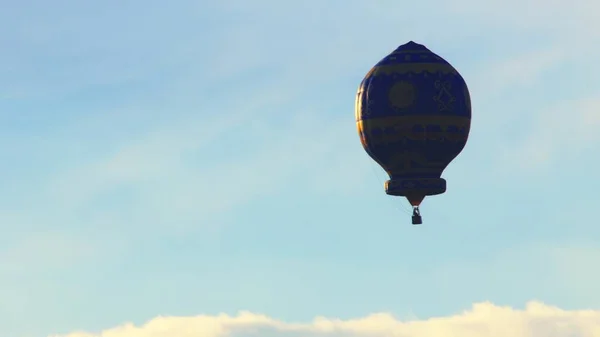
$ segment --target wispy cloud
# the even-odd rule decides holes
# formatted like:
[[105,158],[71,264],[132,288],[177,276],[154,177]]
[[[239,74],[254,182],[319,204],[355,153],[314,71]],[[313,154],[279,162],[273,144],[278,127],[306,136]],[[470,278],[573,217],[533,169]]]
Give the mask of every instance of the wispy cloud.
[[597,132],[600,127],[600,117],[597,108],[600,103],[596,96],[562,102],[557,105],[550,105],[538,112],[531,122],[531,127],[515,147],[515,141],[508,143],[504,151],[505,155],[502,160],[511,165],[512,169],[527,170],[538,170],[558,161],[570,161],[574,158],[582,156],[587,157],[587,153],[595,153],[600,146],[600,137]]
[[[195,224],[217,212],[225,211],[259,195],[283,189],[297,190],[311,186],[321,190],[325,187],[352,188],[359,186],[351,182],[351,176],[368,167],[355,134],[353,121],[350,117],[324,121],[314,107],[285,104],[287,95],[272,88],[268,94],[257,95],[254,100],[243,100],[232,106],[232,114],[182,121],[155,131],[114,149],[111,153],[63,172],[44,188],[45,197],[67,214],[87,209],[90,204],[110,212],[116,201],[120,210],[126,205],[128,209],[126,219],[137,219],[132,223],[162,223],[171,229],[178,228],[178,222]],[[286,111],[291,117],[268,119],[273,109]],[[132,197],[110,202],[117,190]]]
[[519,54],[512,57],[504,57],[495,63],[485,64],[473,80],[472,86],[478,92],[485,90],[486,91],[481,93],[488,97],[490,94],[503,95],[505,90],[525,89],[533,84],[538,83],[540,76],[561,64],[565,59],[565,51],[558,48],[553,48],[544,50],[536,50]]
[[91,242],[86,242],[73,235],[66,235],[62,233],[44,232],[29,236],[23,239],[14,240],[7,248],[0,250],[0,274],[6,277],[8,272],[13,275],[21,274],[32,275],[40,271],[47,271],[58,270],[64,267],[71,267],[73,264],[84,261],[89,261],[96,254],[100,253],[100,246],[93,247]]
[[557,39],[583,42],[586,37],[598,37],[598,30],[592,27],[598,27],[598,21],[594,19],[593,13],[598,10],[598,3],[581,0],[572,1],[567,6],[564,2],[557,0],[550,1],[536,0],[528,0],[522,1],[516,0],[504,1],[496,0],[484,3],[470,0],[462,0],[447,4],[448,9],[458,16],[468,17],[471,22],[479,24],[478,27],[504,27],[506,33],[513,32],[518,32],[536,35],[545,32],[553,32],[553,36],[537,35],[543,39]]

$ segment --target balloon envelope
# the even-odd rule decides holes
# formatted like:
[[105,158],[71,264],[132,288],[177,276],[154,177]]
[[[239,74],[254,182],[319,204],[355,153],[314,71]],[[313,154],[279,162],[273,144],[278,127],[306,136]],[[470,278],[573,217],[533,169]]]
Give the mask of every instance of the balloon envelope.
[[384,186],[388,195],[405,196],[414,206],[418,206],[425,196],[440,194],[446,192],[446,182],[441,176],[443,171],[465,146],[469,135],[471,119],[471,108],[470,95],[466,84],[459,72],[445,60],[423,46],[412,41],[399,47],[375,65],[367,74],[358,89],[355,112],[358,131],[362,145],[371,158],[377,162],[388,174],[390,178]]

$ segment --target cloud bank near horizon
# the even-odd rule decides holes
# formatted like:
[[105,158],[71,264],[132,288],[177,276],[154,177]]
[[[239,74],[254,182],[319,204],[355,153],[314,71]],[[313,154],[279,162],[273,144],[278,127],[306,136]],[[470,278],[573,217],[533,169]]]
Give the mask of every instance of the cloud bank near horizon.
[[213,316],[205,315],[186,317],[177,317],[163,316],[155,318],[140,326],[129,323],[99,332],[74,332],[64,335],[55,335],[50,337],[235,337],[361,337],[386,337],[390,336],[413,337],[494,337],[498,336],[525,337],[600,337],[600,310],[565,310],[532,300],[522,309],[500,306],[489,302],[475,303],[470,310],[450,316],[425,319],[399,319],[388,313],[376,313],[361,318],[344,320],[335,318],[317,317],[310,323],[301,323],[285,322],[263,315],[247,312],[241,312],[235,316],[223,314]]

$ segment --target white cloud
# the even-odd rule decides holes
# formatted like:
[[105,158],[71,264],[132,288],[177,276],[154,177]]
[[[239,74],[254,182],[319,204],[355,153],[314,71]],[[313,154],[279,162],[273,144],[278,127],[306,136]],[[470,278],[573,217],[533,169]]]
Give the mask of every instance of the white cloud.
[[309,323],[293,323],[280,321],[266,316],[241,311],[236,317],[227,315],[184,317],[158,317],[141,326],[127,324],[97,333],[85,332],[75,332],[64,335],[55,335],[51,337],[235,337],[249,336],[264,337],[386,337],[390,336],[413,337],[506,337],[595,337],[600,336],[600,310],[565,310],[534,301],[527,304],[524,310],[498,306],[488,302],[474,304],[469,311],[445,317],[437,317],[426,319],[401,320],[388,313],[378,313],[361,318],[348,320],[318,317]]

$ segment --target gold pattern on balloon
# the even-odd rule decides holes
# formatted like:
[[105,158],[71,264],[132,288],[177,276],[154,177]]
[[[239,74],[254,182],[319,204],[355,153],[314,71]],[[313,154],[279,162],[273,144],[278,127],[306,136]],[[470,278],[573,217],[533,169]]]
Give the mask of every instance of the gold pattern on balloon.
[[458,75],[458,72],[451,66],[447,64],[441,63],[401,63],[397,64],[389,64],[377,66],[373,68],[374,72],[371,74],[374,76],[382,75],[403,74],[413,73],[414,74],[419,74],[424,72],[434,74],[445,74]]
[[388,96],[389,100],[393,107],[399,109],[403,109],[409,107],[414,103],[416,97],[415,86],[409,82],[405,81],[399,81],[391,87]]
[[433,99],[438,105],[438,111],[445,111],[452,110],[452,103],[456,101],[455,97],[452,95],[451,90],[452,84],[448,81],[435,80],[435,88],[438,89],[438,94],[433,97]]

